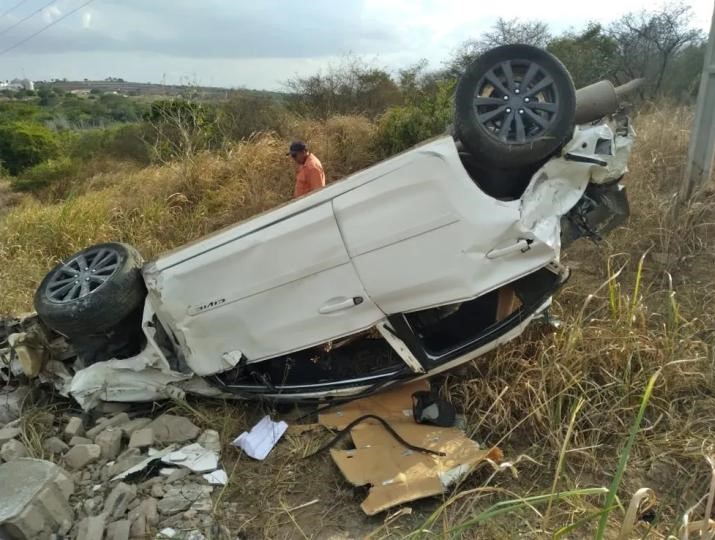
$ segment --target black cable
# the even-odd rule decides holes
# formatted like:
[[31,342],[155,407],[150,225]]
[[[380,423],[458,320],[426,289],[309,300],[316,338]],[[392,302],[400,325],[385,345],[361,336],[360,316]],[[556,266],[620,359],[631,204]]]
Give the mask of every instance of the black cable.
[[58,0],[52,0],[41,7],[18,21],[12,25],[1,31],[0,32],[0,36],[4,35],[9,31],[31,18],[45,9]]
[[436,451],[411,444],[404,439],[381,417],[371,414],[366,414],[354,420],[336,434],[332,440],[312,454],[305,458],[311,457],[324,451],[332,447],[341,439],[356,425],[368,419],[373,419],[379,421],[392,437],[405,447],[413,451],[442,457],[447,456],[445,452]]
[[0,13],[0,18],[4,17],[5,16],[21,5],[27,1],[28,0],[21,0],[18,2],[10,8],[1,14]]
[[[55,20],[43,27],[26,38],[1,51],[0,52],[0,56],[12,50],[28,41],[73,14],[88,5],[95,0],[89,0],[78,7]],[[49,5],[55,1],[54,0],[47,5]],[[4,32],[0,32],[1,36]]]

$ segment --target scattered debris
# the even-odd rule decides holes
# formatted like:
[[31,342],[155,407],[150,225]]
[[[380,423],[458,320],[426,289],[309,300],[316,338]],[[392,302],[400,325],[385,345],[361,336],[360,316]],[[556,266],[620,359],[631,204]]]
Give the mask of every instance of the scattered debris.
[[149,455],[149,456],[141,461],[137,464],[111,478],[112,481],[120,480],[143,470],[151,463],[172,452],[176,449],[176,445],[171,445],[162,450]]
[[441,494],[446,488],[472,471],[477,464],[487,459],[498,461],[503,457],[498,448],[483,450],[459,429],[419,424],[415,422],[412,413],[412,396],[415,392],[429,390],[427,381],[419,381],[386,392],[337,406],[320,415],[319,422],[330,429],[343,429],[356,419],[367,414],[376,415],[388,422],[395,432],[412,445],[446,454],[442,456],[407,450],[388,433],[381,424],[376,422],[360,423],[349,431],[356,449],[346,450],[330,449],[331,456],[347,480],[355,486],[371,485],[367,498],[360,505],[366,514],[373,515],[396,505],[429,496]]
[[69,450],[69,446],[58,437],[52,437],[44,441],[43,446],[44,450],[51,454],[62,454]]
[[284,421],[273,422],[269,416],[265,416],[248,432],[244,432],[235,439],[232,444],[244,450],[246,454],[255,459],[261,460],[265,459],[268,454],[285,432],[288,426]]
[[202,472],[215,471],[218,466],[218,456],[215,452],[208,450],[197,443],[193,443],[184,447],[161,458],[162,462],[168,464],[173,464],[185,467],[195,472]]
[[212,485],[226,485],[228,482],[228,476],[225,470],[221,469],[209,473],[201,475],[205,479]]

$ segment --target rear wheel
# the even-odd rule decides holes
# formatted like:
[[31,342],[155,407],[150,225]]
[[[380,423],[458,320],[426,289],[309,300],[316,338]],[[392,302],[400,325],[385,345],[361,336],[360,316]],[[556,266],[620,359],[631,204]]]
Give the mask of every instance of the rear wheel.
[[73,255],[54,267],[45,277],[36,291],[34,299],[35,309],[42,320],[52,329],[69,337],[104,333],[113,329],[139,308],[145,298],[146,292],[140,272],[142,258],[132,246],[119,243],[105,243],[93,246]]
[[560,61],[544,50],[526,45],[506,45],[489,50],[480,56],[467,68],[458,85],[455,97],[455,125],[456,135],[475,158],[486,166],[507,169],[533,164],[550,156],[572,135],[575,115],[575,89],[569,73]]

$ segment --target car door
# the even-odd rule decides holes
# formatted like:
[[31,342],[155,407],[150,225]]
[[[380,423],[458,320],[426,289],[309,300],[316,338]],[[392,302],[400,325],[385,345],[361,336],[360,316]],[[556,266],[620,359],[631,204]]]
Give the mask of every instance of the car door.
[[162,270],[156,275],[145,272],[153,306],[162,321],[166,321],[187,354],[187,363],[199,376],[229,369],[242,357],[251,362],[305,348],[370,327],[385,316],[367,295],[355,271],[340,234],[330,201],[276,222]]
[[520,223],[520,201],[499,201],[483,193],[462,167],[452,137],[444,137],[415,148],[392,160],[382,176],[335,198],[334,210],[349,253],[369,296],[383,312],[390,314],[412,311],[472,298],[518,278],[546,264],[558,256],[553,247],[540,241]]

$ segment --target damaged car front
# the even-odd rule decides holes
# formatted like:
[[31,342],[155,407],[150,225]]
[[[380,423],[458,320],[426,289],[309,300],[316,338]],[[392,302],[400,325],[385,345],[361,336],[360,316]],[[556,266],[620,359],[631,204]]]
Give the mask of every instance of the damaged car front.
[[569,270],[559,263],[562,244],[582,236],[598,239],[621,222],[628,210],[622,182],[635,135],[620,105],[620,91],[605,81],[576,93],[567,70],[548,52],[519,44],[489,50],[468,67],[455,93],[455,123],[451,134],[437,137],[281,207],[177,249],[145,264],[136,249],[121,243],[98,244],[72,256],[52,269],[35,293],[37,315],[16,322],[7,334],[4,357],[12,368],[53,383],[88,410],[101,401],[144,401],[183,396],[187,392],[213,396],[299,401],[358,397],[402,382],[430,376],[460,365],[519,335],[531,321],[549,307],[553,293],[567,280]]

